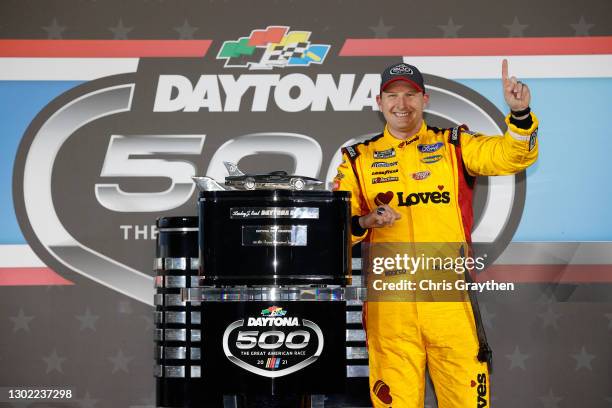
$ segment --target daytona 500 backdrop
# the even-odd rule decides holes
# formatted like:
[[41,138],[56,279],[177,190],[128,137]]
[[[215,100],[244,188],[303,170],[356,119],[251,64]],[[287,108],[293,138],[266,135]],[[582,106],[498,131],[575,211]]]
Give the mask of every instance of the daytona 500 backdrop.
[[[602,0],[574,3],[514,1],[509,9],[481,1],[460,3],[443,0],[428,4],[400,1],[306,1],[167,0],[42,2],[7,0],[0,7],[0,306],[0,406],[29,406],[8,398],[7,388],[70,388],[73,397],[59,406],[92,407],[154,407],[153,354],[153,262],[156,234],[155,221],[159,216],[196,215],[196,191],[190,177],[201,174],[221,180],[227,174],[222,161],[234,161],[250,173],[282,170],[331,182],[340,161],[339,148],[381,133],[383,122],[375,102],[383,67],[401,60],[421,68],[431,100],[425,114],[429,124],[447,128],[464,122],[473,130],[488,134],[503,134],[507,111],[501,90],[501,60],[508,57],[511,73],[530,85],[533,110],[539,118],[539,161],[523,175],[481,178],[476,191],[473,239],[488,256],[489,267],[478,279],[516,283],[513,292],[487,292],[480,295],[483,321],[495,355],[491,403],[498,407],[612,407],[612,350],[612,219],[608,207],[612,199],[609,120],[612,91],[612,5]],[[347,371],[367,401],[367,359],[348,359]],[[346,315],[354,347],[365,347],[356,305]],[[340,404],[341,398],[322,397],[319,404]],[[428,389],[426,405],[436,407],[433,391]]]

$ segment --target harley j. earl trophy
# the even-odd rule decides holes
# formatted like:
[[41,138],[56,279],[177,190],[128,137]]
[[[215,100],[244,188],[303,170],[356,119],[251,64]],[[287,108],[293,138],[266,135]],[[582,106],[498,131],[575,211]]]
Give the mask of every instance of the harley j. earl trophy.
[[311,406],[311,395],[344,393],[346,376],[346,287],[351,282],[350,226],[350,193],[325,191],[322,181],[278,172],[266,174],[243,174],[233,163],[226,163],[229,173],[223,185],[208,177],[194,177],[200,190],[198,200],[198,217],[160,217],[156,265],[156,351],[157,405],[161,407],[302,407]]

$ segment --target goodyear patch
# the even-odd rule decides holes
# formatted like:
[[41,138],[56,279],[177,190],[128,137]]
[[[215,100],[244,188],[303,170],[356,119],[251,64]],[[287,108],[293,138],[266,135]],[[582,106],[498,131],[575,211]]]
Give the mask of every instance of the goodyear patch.
[[400,170],[397,169],[387,169],[389,170],[384,170],[373,172],[372,175],[384,175],[396,173]]

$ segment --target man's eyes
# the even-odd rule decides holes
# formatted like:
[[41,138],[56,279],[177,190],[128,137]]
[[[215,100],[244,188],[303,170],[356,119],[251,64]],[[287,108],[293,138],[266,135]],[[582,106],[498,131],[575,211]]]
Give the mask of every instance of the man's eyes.
[[[409,97],[413,97],[417,94],[415,93],[408,93],[403,96]],[[399,96],[398,94],[388,94],[388,97],[391,98],[395,98]]]

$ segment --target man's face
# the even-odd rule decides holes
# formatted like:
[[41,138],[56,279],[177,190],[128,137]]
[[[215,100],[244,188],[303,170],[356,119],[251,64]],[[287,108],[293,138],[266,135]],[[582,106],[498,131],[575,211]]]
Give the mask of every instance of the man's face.
[[377,102],[380,110],[383,114],[390,132],[396,137],[400,138],[404,138],[413,134],[419,130],[423,116],[423,111],[429,99],[428,95],[424,94],[411,86],[411,84],[405,81],[399,80],[388,85],[381,95],[377,95]]

